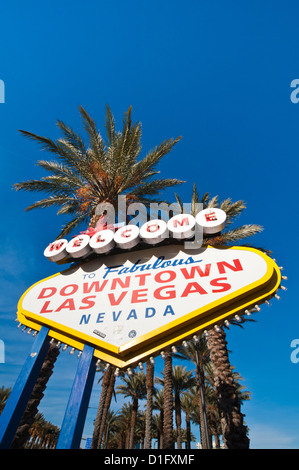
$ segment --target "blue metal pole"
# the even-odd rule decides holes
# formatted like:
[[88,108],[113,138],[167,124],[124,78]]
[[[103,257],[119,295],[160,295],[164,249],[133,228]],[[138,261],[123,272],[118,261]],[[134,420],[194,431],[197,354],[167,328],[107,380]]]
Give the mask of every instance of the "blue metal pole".
[[36,381],[49,348],[49,339],[48,335],[49,329],[45,327],[42,327],[34,342],[30,353],[27,358],[19,375],[0,418],[0,449],[5,449],[10,448],[18,426],[22,417]]
[[57,444],[55,449],[75,449],[79,448],[87,411],[89,401],[92,389],[96,367],[96,360],[93,355],[94,351],[94,348],[86,344],[81,355],[73,385],[70,395],[68,403]]

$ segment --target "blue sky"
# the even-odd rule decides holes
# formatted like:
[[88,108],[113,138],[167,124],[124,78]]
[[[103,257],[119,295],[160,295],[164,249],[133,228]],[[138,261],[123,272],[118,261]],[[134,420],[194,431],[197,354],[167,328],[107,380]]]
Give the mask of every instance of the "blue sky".
[[[103,131],[105,104],[109,104],[120,127],[123,114],[132,104],[134,119],[143,123],[143,154],[166,138],[182,136],[182,140],[160,165],[162,177],[179,177],[187,182],[177,189],[183,201],[189,201],[194,180],[200,193],[218,194],[220,199],[245,200],[248,206],[237,222],[263,224],[264,231],[249,242],[270,249],[288,277],[287,292],[255,316],[257,322],[230,329],[227,335],[232,363],[244,379],[244,384],[253,399],[242,407],[249,427],[252,448],[299,448],[297,389],[299,385],[299,364],[290,362],[291,341],[299,337],[299,326],[296,299],[296,280],[298,226],[297,209],[298,179],[299,105],[290,100],[292,80],[299,78],[298,29],[299,2],[262,1],[156,1],[63,1],[24,2],[12,0],[1,5],[0,56],[0,78],[5,84],[5,103],[0,103],[0,134],[2,222],[1,247],[0,338],[5,342],[5,363],[0,363],[0,386],[12,386],[31,347],[32,338],[18,330],[14,321],[18,299],[31,284],[58,271],[57,266],[48,262],[42,254],[46,245],[55,238],[65,220],[56,216],[54,210],[24,212],[25,208],[39,197],[29,193],[15,193],[11,188],[13,183],[45,175],[34,163],[41,157],[38,146],[22,137],[18,128],[54,138],[59,136],[55,121],[61,119],[82,133],[78,106],[83,105]],[[48,420],[60,425],[77,364],[77,358],[61,353],[40,410]],[[84,432],[85,438],[91,434],[100,389],[95,386]],[[172,190],[167,193],[169,199],[175,198]],[[119,400],[116,409],[122,406]]]

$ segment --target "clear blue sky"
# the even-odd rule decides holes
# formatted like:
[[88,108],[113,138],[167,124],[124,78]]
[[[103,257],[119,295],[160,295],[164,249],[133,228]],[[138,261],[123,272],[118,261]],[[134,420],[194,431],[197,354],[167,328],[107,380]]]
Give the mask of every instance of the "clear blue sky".
[[[244,379],[244,385],[252,394],[252,400],[243,407],[250,433],[251,448],[299,448],[298,405],[299,365],[291,362],[291,341],[299,337],[298,308],[296,302],[296,280],[298,224],[297,210],[299,134],[299,105],[291,102],[291,80],[299,78],[298,27],[299,4],[295,1],[281,2],[277,0],[217,1],[127,1],[30,1],[12,0],[1,5],[0,54],[0,78],[5,84],[5,103],[0,104],[1,199],[2,203],[0,323],[0,337],[5,343],[5,364],[0,363],[0,386],[12,386],[31,347],[32,338],[18,330],[14,321],[18,298],[31,284],[59,270],[42,256],[45,246],[54,239],[64,220],[56,216],[54,210],[23,212],[39,195],[12,192],[12,183],[45,175],[34,164],[41,156],[38,146],[22,137],[17,130],[22,129],[53,138],[59,137],[55,123],[58,118],[82,132],[77,106],[82,104],[103,130],[105,104],[109,104],[120,127],[123,114],[132,104],[134,120],[142,121],[144,154],[164,139],[182,135],[182,140],[160,166],[162,177],[179,177],[187,182],[177,190],[183,201],[189,201],[194,180],[201,193],[219,194],[220,198],[244,199],[248,206],[237,223],[257,223],[264,226],[264,232],[250,241],[256,245],[270,249],[288,277],[286,294],[256,315],[256,323],[247,324],[244,329],[232,328],[227,334],[232,363]],[[62,352],[40,409],[47,419],[60,426],[78,359]],[[83,436],[91,436],[99,392],[94,390]],[[122,407],[119,400],[114,409]]]

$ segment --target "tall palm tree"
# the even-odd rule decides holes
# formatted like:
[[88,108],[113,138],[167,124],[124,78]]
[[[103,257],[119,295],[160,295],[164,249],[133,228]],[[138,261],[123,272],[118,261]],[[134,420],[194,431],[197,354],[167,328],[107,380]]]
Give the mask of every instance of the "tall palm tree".
[[146,377],[144,372],[139,372],[133,371],[127,376],[121,377],[122,382],[117,388],[117,393],[122,393],[126,397],[132,397],[132,413],[130,427],[130,432],[129,449],[134,449],[134,432],[136,423],[138,408],[138,402],[146,397]]
[[[236,391],[236,386],[233,381],[231,369],[228,356],[226,337],[222,326],[218,331],[211,329],[207,342],[215,378],[216,389],[219,394],[219,405],[222,417],[221,421],[225,446],[229,448],[249,448],[249,440],[247,436],[247,429],[244,425],[243,420],[243,415],[240,410],[240,405]],[[215,196],[211,198],[206,192],[200,200],[195,183],[194,182],[191,203],[191,213],[195,216],[201,209],[218,207],[226,213],[228,226],[235,221],[236,217],[242,213],[246,206],[244,202],[240,200],[235,202],[228,198],[219,203],[219,197]],[[224,230],[220,235],[212,237],[208,236],[203,236],[203,246],[207,246],[230,245],[254,235],[264,230],[260,225],[252,224],[242,226]],[[183,213],[183,205],[179,196],[176,195],[177,201]],[[231,324],[237,324],[236,320],[232,320]],[[198,205],[202,203],[202,208]]]
[[[177,440],[177,448],[182,450],[182,444],[181,421],[181,401],[180,396],[182,392],[190,388],[195,385],[195,379],[192,374],[192,371],[187,371],[187,368],[180,365],[172,366],[172,376],[174,396],[174,404],[176,424]],[[165,386],[165,382],[164,378],[157,377],[157,383],[161,384]]]
[[207,343],[210,353],[211,361],[218,400],[220,412],[223,438],[225,447],[230,448],[249,449],[249,439],[247,435],[248,430],[243,421],[244,416],[241,412],[240,408],[241,404],[237,392],[237,386],[234,379],[228,354],[226,336],[222,327],[217,330],[214,329],[208,334]]
[[170,348],[165,350],[164,363],[164,370],[163,374],[164,378],[164,409],[163,432],[163,449],[174,449],[173,423],[173,389],[172,366],[172,352]]
[[146,410],[145,433],[145,449],[151,449],[152,431],[152,417],[153,405],[154,383],[154,364],[149,357],[146,363],[146,389],[147,393]]
[[112,368],[105,369],[101,362],[97,370],[97,371],[101,371],[103,374],[101,378],[99,379],[98,383],[102,380],[101,393],[97,413],[94,425],[94,429],[93,434],[91,445],[91,449],[98,448],[100,431],[102,420],[105,404],[107,394],[110,382],[112,372],[113,372]]
[[205,391],[205,382],[204,369],[210,360],[209,353],[204,335],[200,335],[195,341],[189,341],[184,345],[179,345],[177,348],[177,352],[174,356],[180,359],[188,360],[194,363],[196,367],[196,378],[197,396],[200,421],[200,428],[201,444],[203,449],[208,449],[210,446],[210,438],[206,423],[206,414]]
[[132,415],[132,404],[130,403],[131,404],[124,403],[124,404],[118,413],[118,418],[117,423],[119,435],[119,444],[118,448],[120,449],[124,449],[129,447],[130,431],[130,426]]
[[164,448],[163,447],[163,438],[164,416],[164,389],[159,390],[157,389],[154,396],[153,401],[153,409],[158,410],[159,412],[159,416],[158,414],[159,419],[156,419],[158,444],[160,449]]
[[30,397],[28,401],[24,412],[11,445],[11,449],[18,449],[23,448],[26,442],[29,438],[30,428],[38,411],[39,404],[43,397],[49,379],[52,374],[55,363],[59,354],[59,348],[56,342],[49,344],[49,348],[38,377],[34,386]]
[[[124,115],[122,131],[117,131],[114,117],[108,105],[106,109],[105,127],[106,131],[106,140],[99,133],[95,122],[82,106],[79,109],[88,140],[87,144],[84,139],[68,125],[58,119],[57,124],[62,134],[61,138],[54,140],[23,130],[19,131],[25,136],[41,145],[42,149],[56,156],[57,160],[38,160],[37,165],[47,171],[49,175],[37,180],[31,180],[14,184],[13,188],[17,191],[43,192],[47,195],[44,199],[38,201],[29,206],[26,210],[53,207],[59,207],[57,215],[71,215],[71,219],[62,229],[57,238],[67,235],[80,224],[89,221],[90,226],[94,226],[99,216],[94,214],[98,203],[110,203],[117,210],[118,195],[126,195],[126,204],[137,201],[147,204],[154,201],[164,189],[183,182],[173,178],[163,179],[156,177],[159,173],[156,167],[162,158],[171,151],[180,138],[166,140],[147,153],[144,157],[140,159],[141,149],[141,123],[132,123],[131,106]],[[46,386],[49,375],[44,367],[39,378]],[[51,364],[52,353],[45,359],[51,371],[55,361]],[[17,433],[21,442],[21,434],[26,431],[24,427],[19,427]],[[28,415],[30,410],[25,410]]]
[[194,408],[194,401],[191,397],[189,391],[188,389],[188,391],[184,391],[181,397],[181,407],[185,414],[186,428],[186,449],[191,449],[191,414]]
[[116,382],[115,367],[110,365],[109,370],[111,369],[111,371],[109,376],[109,380],[106,393],[105,396],[102,414],[99,429],[99,431],[97,443],[97,448],[101,448],[102,447],[102,443],[104,439],[104,431],[108,414],[110,408],[111,402],[113,395],[115,396],[115,380]]

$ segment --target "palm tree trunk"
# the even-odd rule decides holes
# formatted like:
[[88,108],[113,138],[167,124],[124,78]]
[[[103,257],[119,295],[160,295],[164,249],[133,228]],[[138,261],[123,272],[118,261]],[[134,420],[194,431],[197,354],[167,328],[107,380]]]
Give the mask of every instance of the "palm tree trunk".
[[186,412],[185,411],[186,415],[186,446],[185,448],[189,450],[191,447],[191,422],[189,414]]
[[135,429],[137,417],[138,407],[138,400],[135,396],[133,399],[131,419],[130,428],[129,449],[133,449],[135,444],[134,439]]
[[97,448],[100,448],[104,437],[104,430],[108,413],[110,406],[114,390],[114,387],[116,378],[114,373],[115,369],[115,368],[110,366],[111,372],[109,383],[105,400],[105,403],[100,427],[98,443]]
[[164,370],[164,412],[163,435],[163,449],[174,449],[173,430],[173,390],[172,367],[172,353],[170,349],[165,351]]
[[91,449],[96,449],[98,446],[99,437],[100,429],[105,402],[108,388],[111,376],[111,370],[112,372],[111,366],[108,370],[104,371],[102,383],[102,386],[100,399],[98,407],[97,414],[95,421],[94,429],[91,446]]
[[145,446],[144,444],[145,449],[151,449],[152,431],[152,422],[153,400],[154,378],[154,366],[149,358],[146,363],[146,382],[147,396],[146,409],[145,432]]
[[204,376],[201,365],[198,360],[196,371],[196,379],[198,395],[199,418],[200,422],[200,433],[202,449],[208,449],[211,447],[210,442],[210,438],[206,423],[205,421],[206,417],[206,409],[204,399],[205,401],[204,394]]
[[13,449],[19,449],[24,448],[26,442],[30,437],[30,428],[34,421],[34,418],[38,412],[38,407],[45,393],[43,393],[47,386],[48,381],[53,372],[54,365],[59,354],[59,349],[55,343],[51,343],[37,380],[35,384],[22,418],[18,427],[13,441],[11,447]]
[[240,410],[240,404],[236,390],[228,354],[226,336],[222,328],[218,331],[212,329],[207,338],[207,345],[210,352],[210,357],[215,380],[215,384],[219,405],[224,444],[227,449],[249,449],[249,439],[247,436],[247,429],[243,422],[243,415]]
[[182,441],[181,422],[181,411],[180,398],[178,393],[175,393],[175,414],[177,433],[177,447],[178,449],[182,449]]
[[159,449],[163,449],[163,439],[164,435],[163,431],[164,425],[164,410],[163,407],[160,411],[160,417],[159,434]]

